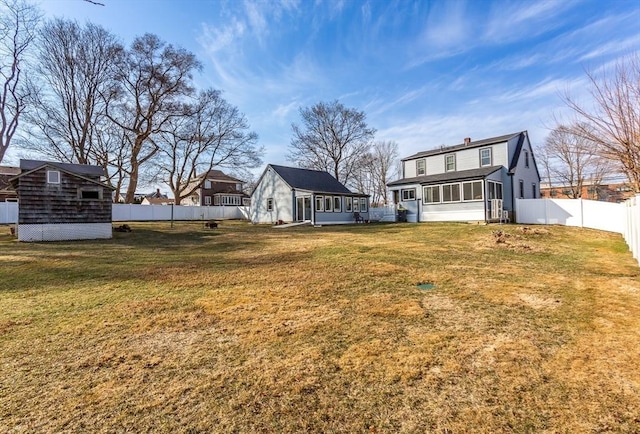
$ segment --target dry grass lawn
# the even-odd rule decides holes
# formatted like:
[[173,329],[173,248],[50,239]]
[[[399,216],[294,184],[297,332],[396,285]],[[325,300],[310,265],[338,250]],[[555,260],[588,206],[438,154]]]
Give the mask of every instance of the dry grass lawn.
[[[640,270],[619,235],[564,227],[477,226],[462,224],[387,224],[338,227],[275,229],[225,221],[218,229],[208,230],[197,224],[131,224],[133,230],[106,241],[29,244],[17,243],[0,227],[0,432],[366,432],[640,432]],[[433,290],[418,289],[421,283],[436,284]]]

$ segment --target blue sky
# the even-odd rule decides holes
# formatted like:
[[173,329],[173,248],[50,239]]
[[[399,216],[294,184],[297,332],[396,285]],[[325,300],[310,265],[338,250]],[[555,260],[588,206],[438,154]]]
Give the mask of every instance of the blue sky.
[[640,0],[476,1],[359,1],[283,0],[277,1],[209,0],[98,0],[106,6],[98,6],[79,0],[44,0],[39,4],[46,17],[56,16],[101,24],[120,37],[125,44],[145,32],[155,33],[164,40],[194,52],[203,61],[204,69],[197,77],[198,86],[221,89],[225,98],[244,112],[265,149],[264,163],[290,164],[285,158],[291,137],[291,122],[299,122],[299,108],[337,99],[345,105],[365,111],[369,125],[377,129],[376,139],[397,141],[401,157],[442,145],[456,145],[468,136],[475,140],[528,129],[534,146],[542,144],[555,115],[564,116],[561,93],[568,92],[588,105],[589,101],[585,70],[597,71],[612,65],[617,59],[640,48]]

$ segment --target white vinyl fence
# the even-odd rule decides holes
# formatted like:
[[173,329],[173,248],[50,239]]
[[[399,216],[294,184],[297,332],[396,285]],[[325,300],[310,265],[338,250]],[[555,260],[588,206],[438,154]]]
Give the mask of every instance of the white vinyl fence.
[[622,203],[613,203],[580,199],[516,199],[516,222],[523,224],[555,224],[590,228],[619,233],[623,236],[634,256],[638,261],[640,252],[640,194]]
[[[236,206],[181,206],[159,205],[119,204],[113,204],[112,209],[112,219],[114,222],[133,221],[208,220],[237,219],[248,219],[249,213],[248,207]],[[0,224],[13,224],[18,222],[18,202],[0,202]]]
[[369,207],[369,218],[371,221],[394,222],[395,220],[395,207],[393,204],[391,205],[376,207]]
[[18,220],[18,202],[0,202],[0,224],[7,224],[16,223]]

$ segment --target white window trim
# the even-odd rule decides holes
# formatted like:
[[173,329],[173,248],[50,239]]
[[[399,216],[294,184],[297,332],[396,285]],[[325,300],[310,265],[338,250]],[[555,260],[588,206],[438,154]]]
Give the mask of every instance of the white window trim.
[[[50,184],[60,184],[61,182],[61,176],[60,171],[54,170],[47,170],[47,183]],[[52,179],[52,175],[56,174],[57,179],[53,180]]]
[[353,212],[353,198],[351,197],[346,197],[344,198],[345,204],[344,209],[345,207],[345,212]]
[[[483,201],[485,196],[483,185],[484,184],[482,180],[475,180],[471,181],[465,181],[460,184],[462,184],[460,188],[461,197],[461,201],[464,202],[472,202]],[[482,197],[479,199],[464,199],[464,185],[467,184],[472,184],[474,183],[480,183],[481,187],[481,193]],[[473,186],[472,188],[472,195],[473,193]]]
[[524,180],[520,179],[519,182],[519,198],[523,199],[524,197]]
[[273,198],[267,198],[266,201],[266,208],[267,212],[272,212],[273,210]]
[[[406,201],[415,200],[416,198],[416,190],[415,188],[411,188],[409,189],[401,189],[401,197],[402,201]],[[405,192],[409,193],[412,192],[413,192],[413,198],[405,198]]]
[[[204,198],[204,202],[205,206],[211,206],[211,196],[205,196]],[[218,199],[217,196],[216,199]]]
[[[444,166],[445,172],[455,172],[456,170],[456,154],[448,154],[444,156]],[[453,169],[448,169],[448,165],[447,161],[450,157],[453,158]]]
[[205,180],[204,187],[206,189],[211,189],[211,181],[209,180]]
[[536,199],[538,191],[537,189],[537,185],[536,183],[532,183],[532,187],[533,199]]
[[352,212],[360,212],[360,203],[359,198],[355,197],[353,199],[353,207]]
[[360,201],[360,212],[368,212],[368,207],[367,198],[365,197],[361,197],[359,203]]
[[502,182],[490,180],[486,181],[489,185],[493,184],[494,186],[494,193],[496,193],[496,196],[498,191],[498,186],[500,186],[500,197],[495,197],[490,197],[490,189],[488,186],[486,194],[488,200],[495,199],[503,199],[503,186]]
[[525,168],[529,168],[530,167],[529,160],[529,154],[528,150],[524,150],[525,162]]
[[[333,197],[331,196],[325,196],[324,199],[324,211],[327,212],[332,212],[333,210]],[[329,207],[326,206],[329,205]]]
[[[315,205],[316,207],[315,211],[320,212],[324,212],[324,196],[315,196]],[[320,206],[317,205],[321,204],[320,205]]]
[[[423,199],[422,201],[424,205],[435,204],[443,203],[442,202],[442,196],[441,185],[426,185],[428,186],[423,186]],[[427,188],[432,189],[437,189],[438,191],[438,201],[426,201],[427,196],[426,192],[425,192]]]
[[[416,176],[425,176],[426,174],[426,159],[418,159],[420,160],[416,160]],[[423,172],[425,172],[421,174],[420,171],[419,166],[421,162],[423,165]]]
[[[441,185],[441,203],[457,203],[462,201],[462,193],[460,183],[447,183]],[[445,201],[444,194],[444,187],[447,186],[454,186],[457,185],[458,187],[458,191],[459,199],[457,200],[453,200]]]
[[[492,148],[490,147],[486,148],[482,148],[479,150],[480,156],[480,167],[490,167],[492,164]],[[489,163],[487,164],[483,164],[483,159],[482,155],[483,151],[488,151],[489,153]]]
[[[340,196],[337,196],[333,197],[333,212],[342,212],[342,201]],[[336,202],[338,206],[336,208]]]

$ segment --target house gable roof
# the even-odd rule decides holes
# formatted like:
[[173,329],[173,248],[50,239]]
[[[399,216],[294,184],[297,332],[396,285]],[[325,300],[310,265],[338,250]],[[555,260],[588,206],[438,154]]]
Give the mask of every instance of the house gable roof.
[[411,160],[413,159],[435,155],[451,153],[460,150],[486,146],[493,144],[507,141],[517,135],[527,134],[524,132],[520,132],[494,137],[470,142],[468,145],[462,144],[423,151],[402,159],[402,161]]
[[503,168],[503,166],[492,166],[482,168],[459,171],[409,178],[402,179],[388,183],[388,187],[412,184],[423,184],[423,185],[436,183],[462,181],[466,180],[481,179]]
[[267,169],[271,168],[293,189],[303,190],[320,193],[329,193],[354,195],[351,191],[326,171],[322,171],[275,165],[268,165]]
[[243,181],[236,178],[232,176],[226,174],[220,170],[213,169],[206,173],[201,175],[203,179],[207,179],[213,181],[224,182],[243,183]]

